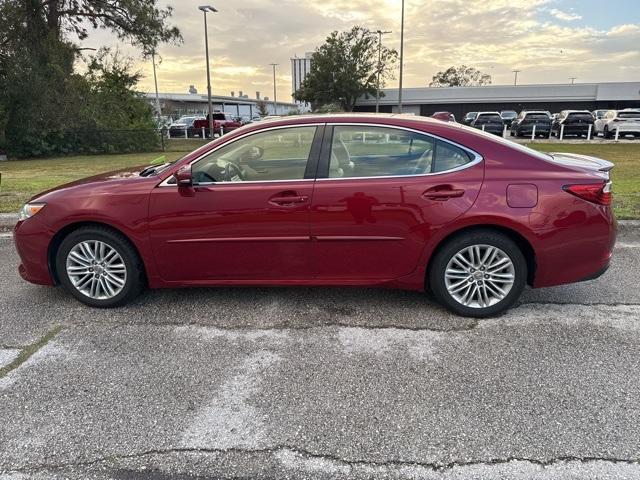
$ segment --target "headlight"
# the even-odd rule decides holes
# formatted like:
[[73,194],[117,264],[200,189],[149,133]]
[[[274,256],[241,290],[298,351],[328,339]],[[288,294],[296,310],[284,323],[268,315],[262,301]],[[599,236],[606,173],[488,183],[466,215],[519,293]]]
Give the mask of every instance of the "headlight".
[[46,203],[26,203],[22,208],[19,215],[19,221],[23,221],[33,216],[45,207]]

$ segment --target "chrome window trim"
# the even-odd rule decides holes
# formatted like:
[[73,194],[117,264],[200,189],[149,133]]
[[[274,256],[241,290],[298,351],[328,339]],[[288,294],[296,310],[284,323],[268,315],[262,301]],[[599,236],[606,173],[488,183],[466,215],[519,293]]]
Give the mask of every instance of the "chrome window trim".
[[[420,174],[376,176],[356,177],[344,177],[289,180],[264,180],[233,182],[226,181],[222,182],[214,182],[200,183],[193,186],[228,185],[259,184],[268,183],[312,182],[317,181],[337,181],[403,178],[422,177],[433,176],[457,172],[474,166],[485,159],[477,152],[463,145],[438,135],[408,127],[378,123],[342,122],[320,122],[316,123],[309,123],[290,125],[280,125],[254,131],[248,132],[201,155],[189,163],[190,166],[223,147],[237,141],[252,135],[269,131],[288,128],[309,127],[318,127],[324,125],[325,127],[346,126],[359,126],[385,128],[407,131],[439,140],[459,148],[473,156],[472,160],[465,164],[455,168],[440,172],[432,172]],[[167,182],[174,176],[172,174],[156,186],[161,187],[177,187],[177,184],[171,184]]]
[[[311,127],[319,127],[325,125],[324,121],[323,122],[309,123],[289,125],[280,125],[252,131],[239,136],[212,149],[204,153],[188,163],[190,166],[208,156],[212,154],[216,151],[232,143],[255,134],[263,133],[269,131],[288,128]],[[221,185],[236,185],[262,183],[293,182],[312,181],[315,179],[302,179],[298,180],[268,180],[254,181],[232,182],[216,182],[198,183],[193,186]],[[171,175],[156,186],[158,187],[177,187],[177,184],[171,184],[167,182],[174,176]]]

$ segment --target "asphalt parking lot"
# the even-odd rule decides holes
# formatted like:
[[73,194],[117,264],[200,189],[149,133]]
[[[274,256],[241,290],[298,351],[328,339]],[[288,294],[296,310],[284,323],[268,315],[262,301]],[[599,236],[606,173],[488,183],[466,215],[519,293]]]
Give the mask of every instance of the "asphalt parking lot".
[[620,237],[611,270],[595,281],[525,293],[521,304],[500,318],[478,321],[452,316],[419,293],[365,289],[198,289],[148,292],[128,308],[104,311],[81,306],[58,289],[33,286],[20,281],[12,239],[0,235],[0,369],[0,450],[0,479],[52,478],[177,479],[209,478],[410,479],[577,479],[640,478],[640,234]]

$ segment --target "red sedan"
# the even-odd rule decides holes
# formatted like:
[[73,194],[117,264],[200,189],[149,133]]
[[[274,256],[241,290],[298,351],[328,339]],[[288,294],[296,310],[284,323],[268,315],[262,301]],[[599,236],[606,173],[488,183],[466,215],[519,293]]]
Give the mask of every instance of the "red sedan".
[[526,285],[545,287],[595,278],[608,268],[614,244],[616,224],[611,207],[610,162],[571,154],[544,154],[465,126],[418,117],[396,116],[331,115],[284,118],[248,125],[210,143],[175,162],[138,171],[120,171],[77,181],[34,197],[23,209],[14,235],[21,262],[19,272],[25,280],[38,284],[63,286],[78,300],[96,307],[122,306],[145,288],[215,285],[367,285],[431,291],[444,306],[458,314],[481,317],[504,311],[516,301]]

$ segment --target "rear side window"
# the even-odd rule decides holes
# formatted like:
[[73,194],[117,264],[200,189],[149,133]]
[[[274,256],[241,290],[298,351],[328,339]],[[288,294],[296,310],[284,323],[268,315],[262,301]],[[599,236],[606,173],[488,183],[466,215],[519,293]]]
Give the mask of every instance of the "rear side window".
[[433,172],[442,172],[460,167],[470,162],[472,158],[470,154],[464,150],[454,145],[438,140],[436,144],[435,158],[433,165]]
[[347,178],[397,176],[419,175],[446,171],[460,167],[470,162],[473,157],[463,149],[443,141],[435,139],[430,136],[408,131],[384,127],[360,126],[334,126],[329,167],[329,178]]

